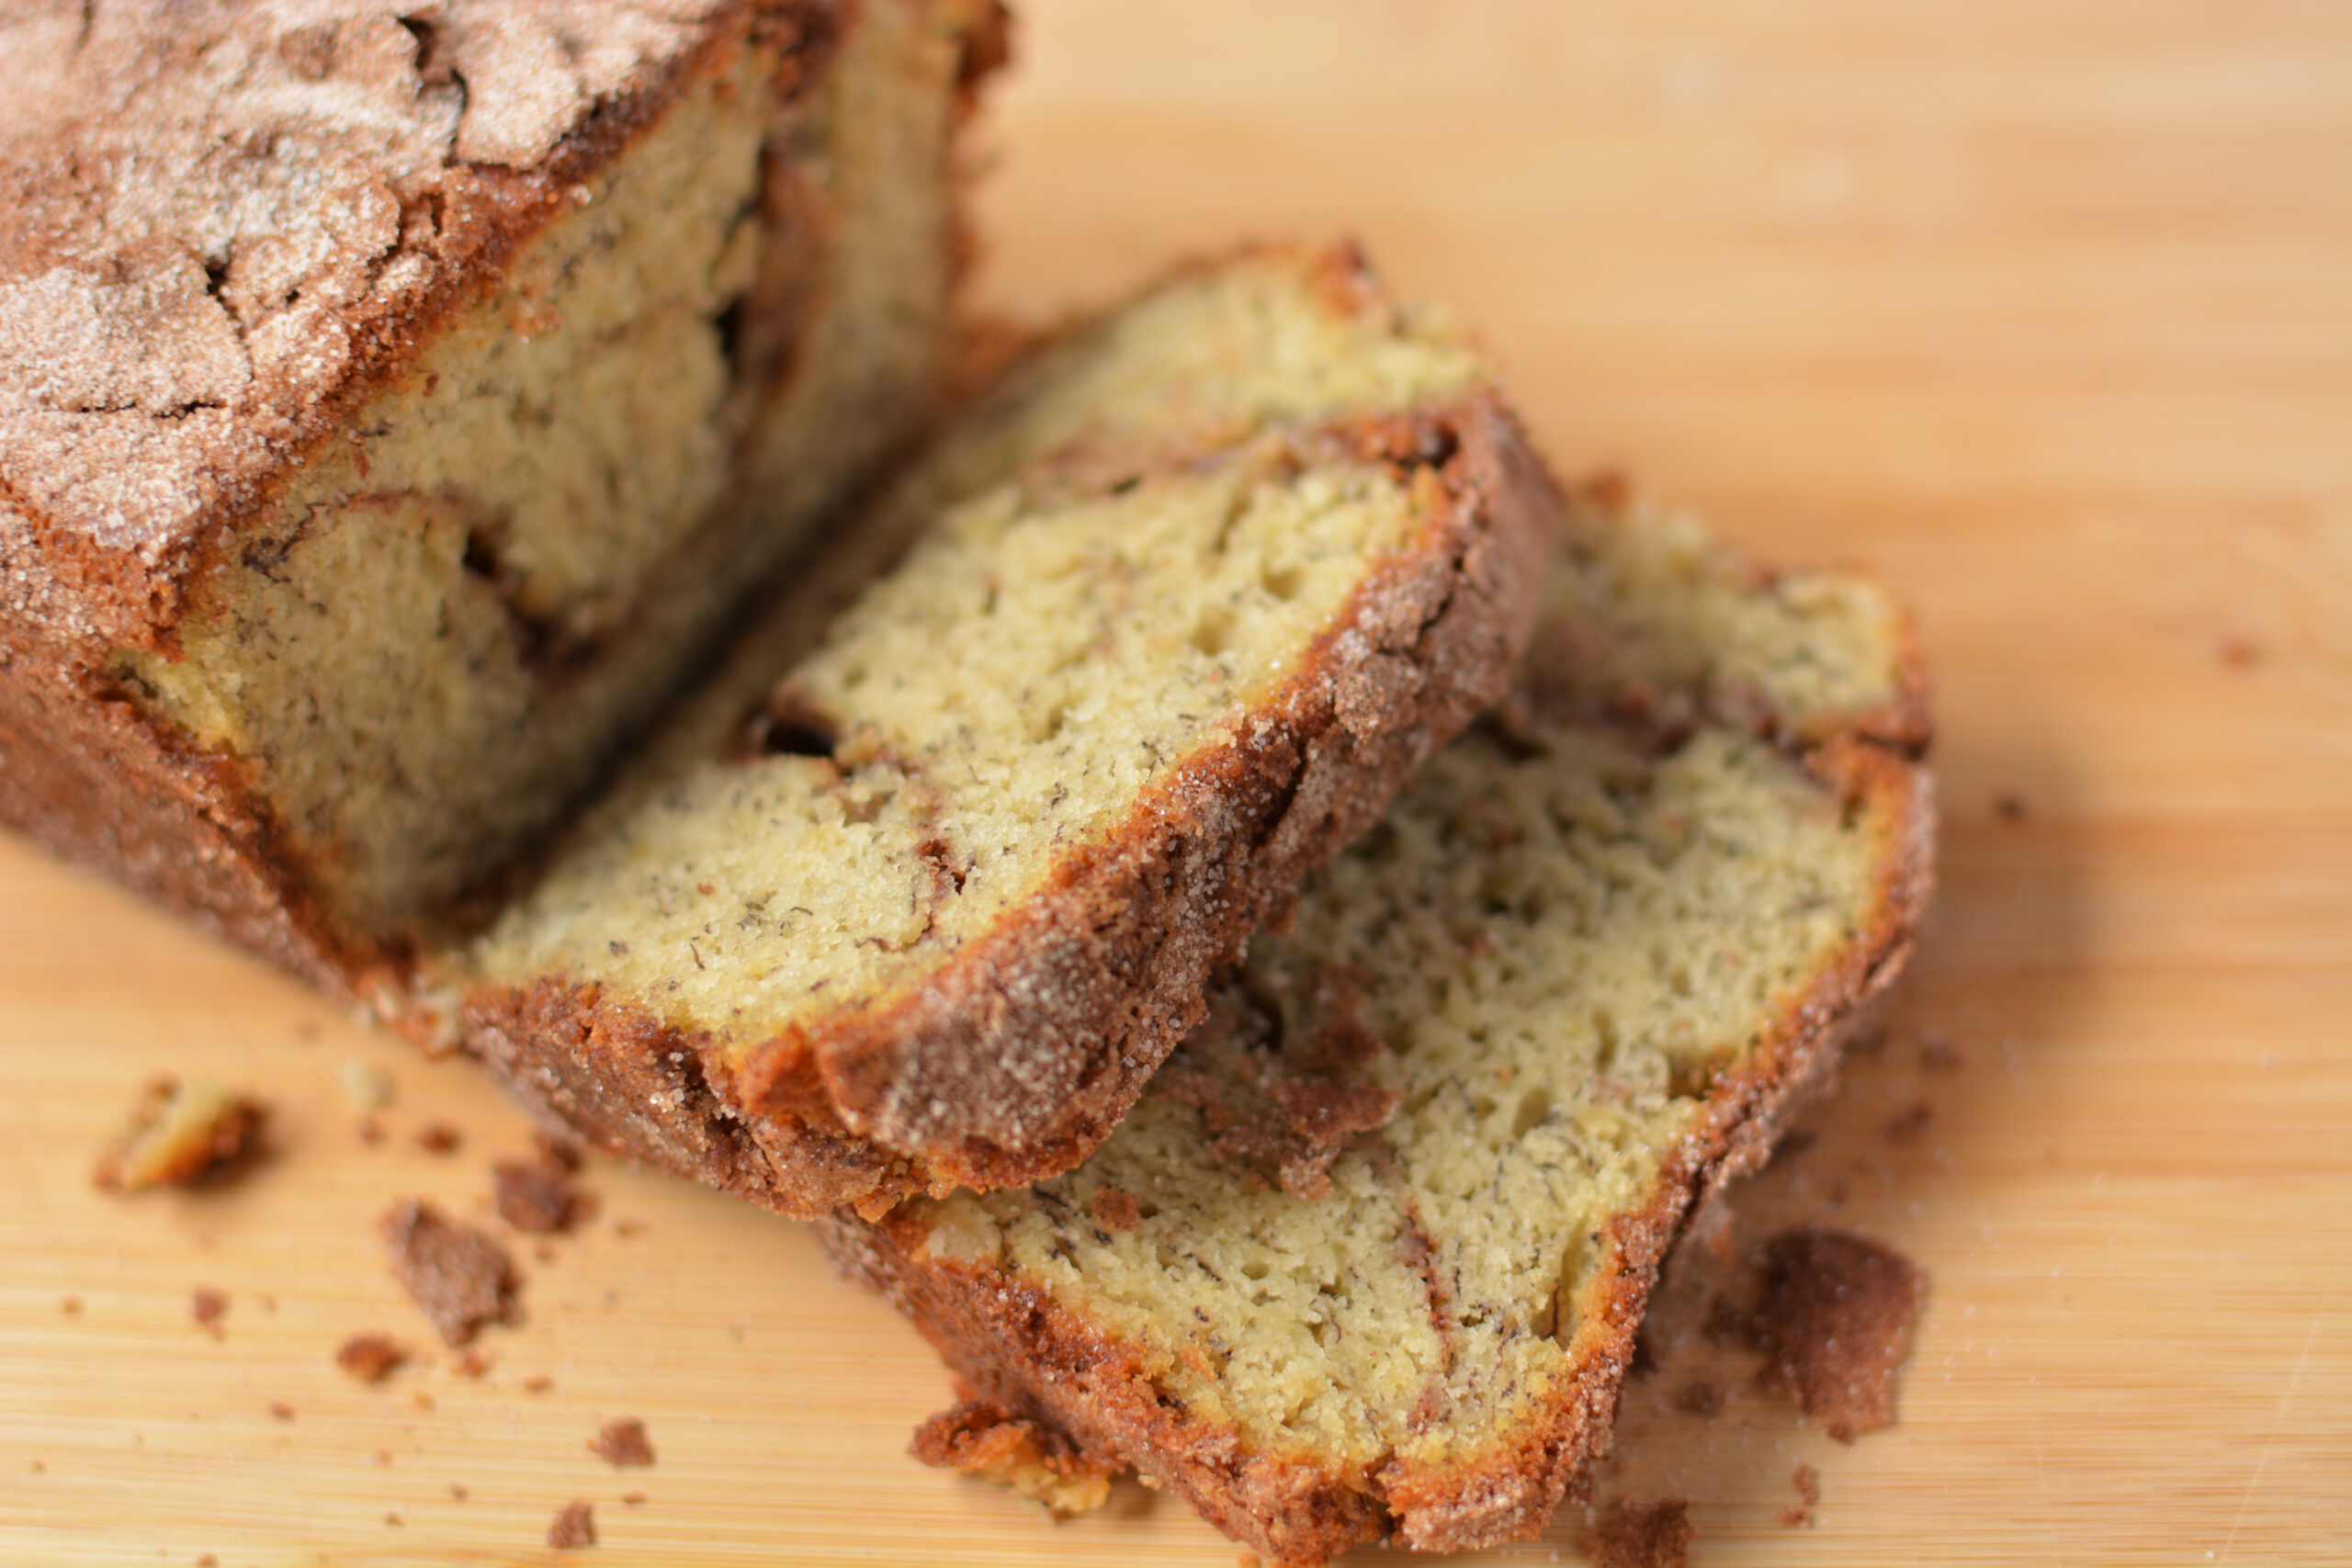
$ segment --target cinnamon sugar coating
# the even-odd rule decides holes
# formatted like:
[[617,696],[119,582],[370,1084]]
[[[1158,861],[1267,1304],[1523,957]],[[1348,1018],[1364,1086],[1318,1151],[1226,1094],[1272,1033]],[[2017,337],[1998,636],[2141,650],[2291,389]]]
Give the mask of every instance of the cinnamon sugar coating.
[[956,215],[956,137],[987,61],[1001,59],[1001,17],[986,0],[638,0],[164,4],[11,7],[0,37],[0,818],[185,908],[235,940],[349,991],[370,991],[577,797],[723,629],[737,601],[928,416],[948,370],[947,299],[967,248]]

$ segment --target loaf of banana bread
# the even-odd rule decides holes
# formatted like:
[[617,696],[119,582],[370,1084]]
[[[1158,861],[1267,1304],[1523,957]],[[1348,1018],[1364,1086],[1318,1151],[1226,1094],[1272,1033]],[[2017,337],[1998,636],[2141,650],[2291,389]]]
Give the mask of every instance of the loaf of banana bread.
[[481,938],[435,976],[454,1032],[551,1116],[595,1138],[801,1215],[958,1184],[996,1188],[1067,1169],[1105,1134],[1204,1008],[1204,985],[1306,871],[1374,820],[1409,771],[1501,693],[1532,626],[1538,560],[1556,498],[1474,350],[1442,319],[1390,303],[1352,250],[1259,251],[1185,268],[1049,345],[945,430],[597,807]]
[[886,1292],[943,1351],[970,1398],[924,1430],[917,1452],[1071,1508],[1100,1500],[1106,1473],[1132,1467],[1271,1560],[1310,1564],[1383,1533],[1420,1550],[1467,1549],[1535,1532],[1606,1447],[1617,1393],[1657,1267],[1699,1197],[1766,1155],[1792,1095],[1828,1070],[1848,1031],[1905,961],[1929,885],[1932,818],[1923,690],[1906,624],[1872,588],[1847,577],[1756,574],[1685,518],[1625,510],[1608,491],[1584,496],[1558,543],[1535,647],[1513,697],[1417,776],[1385,819],[1308,883],[1288,933],[1264,938],[1117,1132],[1080,1168],[1031,1189],[910,1202],[874,1223],[836,1215],[823,1228],[837,1258]]
[[609,5],[507,0],[323,0],[300,5],[33,2],[0,22],[0,818],[173,903],[278,962],[346,987],[429,929],[466,888],[557,818],[710,644],[741,597],[927,417],[952,349],[947,304],[958,261],[956,134],[977,81],[1004,52],[995,0],[635,0]]

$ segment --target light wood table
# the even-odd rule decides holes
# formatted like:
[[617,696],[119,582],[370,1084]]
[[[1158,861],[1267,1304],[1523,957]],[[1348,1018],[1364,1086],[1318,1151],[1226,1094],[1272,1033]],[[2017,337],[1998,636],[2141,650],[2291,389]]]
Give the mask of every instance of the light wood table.
[[[1674,1411],[1670,1378],[1635,1385],[1606,1493],[1689,1498],[1701,1563],[2352,1562],[2352,9],[2298,4],[1591,4],[1430,0],[1029,0],[1021,68],[996,102],[982,297],[1034,315],[1102,299],[1178,254],[1254,234],[1358,234],[1402,290],[1447,301],[1500,352],[1539,440],[1566,469],[1622,467],[1771,560],[1866,564],[1917,607],[1939,686],[1944,894],[1906,1003],[1810,1149],[1742,1208],[1745,1236],[1777,1205],[1811,1210],[1902,1247],[1933,1280],[1894,1427],[1839,1449],[1743,1380],[1712,1422]],[[1234,1563],[1238,1551],[1171,1501],[1126,1486],[1106,1515],[1054,1527],[1025,1502],[916,1467],[902,1447],[948,1387],[928,1350],[879,1303],[833,1279],[800,1229],[683,1184],[600,1164],[596,1223],[527,1263],[526,1326],[491,1334],[487,1377],[459,1377],[383,1272],[373,1220],[401,1193],[483,1213],[489,1157],[524,1146],[526,1122],[463,1064],[427,1065],[242,958],[8,840],[0,855],[0,1562],[524,1562],[565,1499],[594,1501],[602,1562]],[[88,1162],[140,1080],[162,1068],[226,1076],[269,1100],[279,1149],[252,1180],[220,1195],[109,1199],[90,1190]],[[372,1326],[425,1351],[381,1388],[355,1384],[330,1359],[345,1335]],[[397,1080],[382,1145],[362,1144],[338,1077],[356,1059]],[[584,1448],[601,1420],[641,1416],[660,1463],[616,1472]],[[1577,1517],[1494,1561],[1573,1560]],[[1781,1523],[1800,1460],[1822,1478],[1812,1528]],[[231,1298],[218,1340],[190,1322],[196,1284]],[[445,1156],[412,1142],[437,1121],[466,1140]],[[1886,1123],[1923,1103],[1932,1119],[1897,1142]],[[1930,1040],[1957,1047],[1956,1071],[1922,1061]]]

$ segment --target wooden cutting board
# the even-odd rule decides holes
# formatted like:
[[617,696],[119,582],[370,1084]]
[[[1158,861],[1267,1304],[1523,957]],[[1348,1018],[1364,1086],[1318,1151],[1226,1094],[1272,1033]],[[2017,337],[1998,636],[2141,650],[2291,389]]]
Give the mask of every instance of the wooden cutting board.
[[[1678,1410],[1696,1360],[1633,1385],[1607,1495],[1688,1498],[1700,1563],[2352,1562],[2352,10],[2299,4],[1593,4],[1419,0],[1027,0],[1021,69],[997,99],[981,295],[1032,316],[1101,299],[1177,253],[1250,234],[1358,233],[1404,290],[1448,301],[1499,349],[1542,444],[1569,470],[1620,465],[1772,560],[1865,563],[1917,607],[1939,686],[1945,875],[1936,924],[1887,1040],[1819,1119],[1826,1135],[1740,1202],[1738,1244],[1809,1213],[1898,1245],[1933,1280],[1894,1427],[1841,1449],[1727,1361],[1721,1415]],[[593,1501],[604,1562],[1234,1563],[1238,1551],[1171,1501],[1127,1485],[1105,1514],[1056,1527],[1023,1501],[915,1467],[905,1437],[949,1392],[926,1348],[880,1304],[833,1279],[799,1228],[673,1181],[597,1165],[598,1218],[526,1262],[526,1325],[490,1335],[487,1375],[460,1376],[383,1273],[373,1221],[398,1194],[485,1213],[489,1159],[524,1147],[526,1122],[462,1064],[425,1065],[267,972],[11,840],[0,849],[0,1562],[529,1562],[561,1503]],[[90,1189],[90,1158],[141,1080],[161,1069],[225,1076],[270,1102],[274,1155],[231,1191],[122,1200]],[[355,1384],[330,1359],[359,1329],[390,1331],[419,1354],[382,1387]],[[363,1143],[339,1080],[358,1061],[397,1081],[380,1144]],[[643,1418],[658,1465],[615,1472],[585,1448],[601,1421]],[[1547,1535],[1490,1561],[1573,1560],[1575,1509]],[[1800,1461],[1820,1476],[1810,1526],[1784,1524]],[[218,1338],[190,1320],[196,1285],[228,1294]],[[437,1122],[463,1138],[443,1156],[414,1142]]]

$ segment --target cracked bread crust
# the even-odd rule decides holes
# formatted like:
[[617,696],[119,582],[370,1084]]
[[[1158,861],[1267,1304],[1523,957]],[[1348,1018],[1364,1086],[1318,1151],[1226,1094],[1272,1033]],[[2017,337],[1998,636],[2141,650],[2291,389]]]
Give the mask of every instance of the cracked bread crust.
[[489,0],[410,5],[362,0],[306,8],[146,4],[42,6],[5,25],[20,65],[0,104],[0,193],[17,215],[0,254],[0,606],[55,638],[169,650],[183,592],[222,531],[267,499],[293,464],[337,428],[460,306],[476,297],[697,76],[757,33],[798,80],[814,80],[831,42],[833,8],[816,0],[682,0],[667,5],[528,6]]
[[801,1217],[852,1205],[876,1213],[911,1191],[1010,1186],[1069,1168],[1102,1141],[1204,1008],[1204,985],[1310,870],[1374,820],[1413,767],[1501,693],[1532,624],[1541,547],[1558,494],[1495,393],[1481,387],[1443,408],[1357,422],[1324,437],[1362,456],[1431,475],[1412,545],[1360,586],[1285,684],[1222,741],[1203,749],[1138,798],[1117,829],[1062,861],[1041,896],[1011,909],[922,985],[736,1054],[703,1032],[669,1025],[594,986],[549,976],[528,987],[477,989],[464,1005],[460,1036],[541,1111],[615,1150],[635,1154]]
[[1892,700],[1843,715],[1835,730],[1797,736],[1768,724],[1759,733],[1794,758],[1866,834],[1871,871],[1851,933],[1776,1008],[1753,1051],[1709,1086],[1696,1118],[1676,1137],[1639,1196],[1614,1213],[1559,1374],[1529,1392],[1487,1435],[1351,1458],[1343,1446],[1250,1431],[1186,1394],[1165,1346],[1118,1330],[1110,1318],[1057,1299],[1043,1278],[939,1233],[937,1214],[913,1203],[875,1221],[831,1217],[820,1230],[839,1265],[885,1293],[944,1356],[963,1397],[1063,1435],[1097,1467],[1132,1468],[1188,1499],[1210,1522],[1273,1561],[1311,1564],[1384,1534],[1420,1551],[1482,1547],[1536,1532],[1564,1498],[1581,1495],[1593,1461],[1606,1451],[1619,1386],[1633,1357],[1635,1331],[1661,1262],[1706,1198],[1766,1158],[1790,1110],[1820,1084],[1907,958],[1930,890],[1934,816],[1931,782],[1920,760],[1929,734],[1917,660],[1906,626],[1887,660],[1894,675]]
[[251,7],[40,4],[0,23],[14,70],[0,97],[0,204],[12,213],[0,250],[0,818],[174,904],[277,964],[345,984],[385,954],[328,910],[251,764],[155,720],[107,670],[114,649],[175,653],[186,595],[216,557],[235,555],[238,527],[461,307],[491,288],[513,256],[659,116],[684,84],[758,31],[814,73],[831,42],[824,8],[724,3],[547,17],[496,4],[396,6],[356,0],[293,14]]
[[175,905],[240,944],[346,993],[374,990],[467,888],[548,824],[721,629],[740,595],[889,447],[915,432],[944,372],[946,293],[963,256],[954,132],[1003,49],[1001,15],[984,0],[845,6],[828,0],[646,0],[641,4],[348,0],[170,6],[45,5],[0,18],[0,51],[32,66],[0,87],[0,208],[26,218],[0,237],[0,819]]

